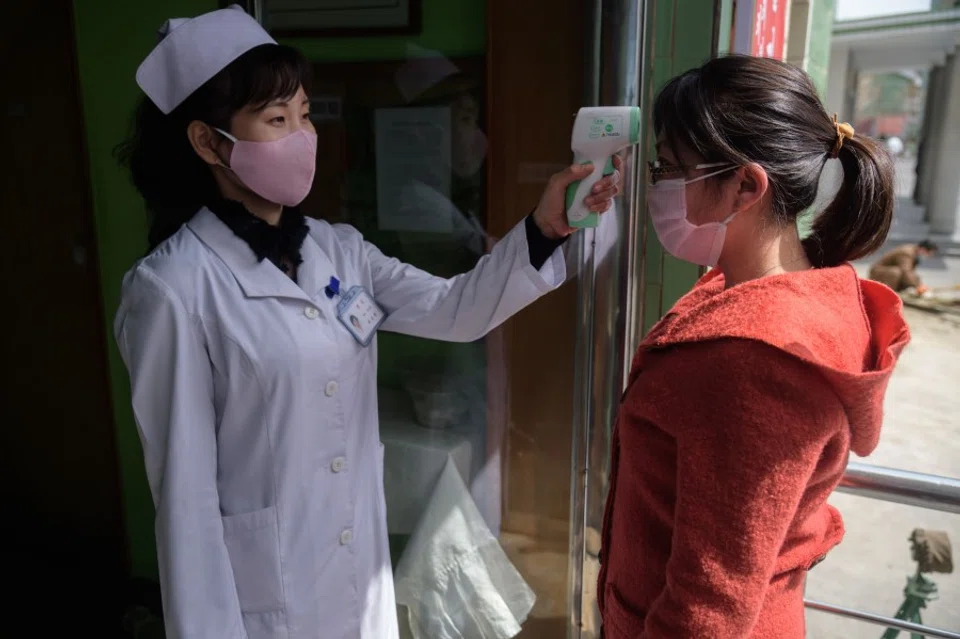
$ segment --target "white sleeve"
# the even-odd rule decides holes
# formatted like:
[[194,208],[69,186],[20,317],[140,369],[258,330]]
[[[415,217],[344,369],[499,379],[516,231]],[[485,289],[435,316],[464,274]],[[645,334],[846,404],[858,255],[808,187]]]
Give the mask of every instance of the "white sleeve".
[[167,638],[183,639],[220,639],[245,636],[235,582],[224,539],[217,486],[217,451],[211,365],[196,323],[170,288],[149,272],[139,269],[124,284],[124,298],[116,317],[115,331],[119,349],[130,375],[133,409],[143,449],[148,479],[156,508],[156,537]]
[[557,249],[538,271],[530,263],[525,224],[521,221],[490,252],[482,257],[471,271],[448,279],[437,277],[393,258],[388,258],[370,243],[363,243],[371,267],[375,299],[384,309],[388,316],[381,330],[446,341],[467,342],[479,339],[517,312],[544,294],[560,286],[566,279],[566,268],[562,251]]

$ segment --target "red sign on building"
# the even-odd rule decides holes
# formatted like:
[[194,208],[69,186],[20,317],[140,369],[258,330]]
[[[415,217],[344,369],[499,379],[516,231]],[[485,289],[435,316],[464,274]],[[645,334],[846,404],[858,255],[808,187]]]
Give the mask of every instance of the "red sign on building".
[[755,6],[752,45],[752,55],[783,60],[785,49],[787,0],[755,0]]

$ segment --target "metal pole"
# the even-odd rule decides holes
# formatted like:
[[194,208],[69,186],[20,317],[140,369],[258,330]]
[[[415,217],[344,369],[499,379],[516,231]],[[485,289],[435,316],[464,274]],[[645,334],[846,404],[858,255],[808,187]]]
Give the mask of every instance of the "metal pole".
[[854,619],[868,623],[922,635],[928,637],[942,639],[960,639],[960,633],[929,627],[924,625],[866,612],[833,605],[811,600],[805,600],[805,606],[810,609],[835,615]]
[[[592,382],[593,376],[593,336],[594,265],[589,248],[594,238],[593,230],[585,230],[575,235],[578,273],[577,330],[575,346],[573,409],[573,434],[571,467],[572,483],[570,512],[571,522],[568,572],[569,578],[567,598],[568,602],[569,623],[567,635],[570,639],[580,639],[583,626],[583,602],[584,564],[586,559],[587,491],[590,444],[590,427],[593,410]],[[593,0],[586,8],[586,54],[584,62],[584,105],[598,105],[600,94],[602,11],[602,0]]]
[[[632,156],[625,161],[622,196],[617,200],[616,209],[606,214],[598,229],[578,233],[580,254],[578,266],[578,325],[575,370],[574,411],[569,586],[570,622],[568,637],[590,639],[598,636],[596,598],[585,598],[584,579],[595,579],[598,563],[595,546],[602,528],[603,507],[607,491],[610,444],[614,418],[635,339],[628,328],[639,322],[640,305],[637,291],[643,280],[635,276],[643,257],[637,253],[642,226],[638,223],[638,166],[643,165]],[[586,104],[638,105],[646,2],[642,0],[594,0],[585,7],[588,21]]]
[[854,462],[850,462],[837,491],[869,498],[898,503],[951,513],[960,514],[960,480],[953,478],[875,466]]

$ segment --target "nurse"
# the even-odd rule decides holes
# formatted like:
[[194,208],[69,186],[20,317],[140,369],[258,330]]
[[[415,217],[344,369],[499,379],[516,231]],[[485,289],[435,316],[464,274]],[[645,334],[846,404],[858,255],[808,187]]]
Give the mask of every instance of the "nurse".
[[[449,341],[474,341],[566,279],[560,246],[572,230],[565,222],[564,187],[591,171],[573,166],[551,178],[536,209],[469,272],[450,279],[438,278],[384,255],[353,228],[306,219],[296,208],[312,187],[317,139],[308,116],[307,63],[298,51],[278,44],[240,8],[231,7],[188,19],[169,20],[160,30],[160,42],[139,67],[136,80],[144,92],[133,135],[120,152],[151,215],[150,252],[125,277],[114,333],[131,378],[133,406],[156,510],[156,533],[167,635],[186,639],[229,638],[389,639],[398,636],[382,485],[383,450],[378,438],[375,335],[378,329]],[[616,172],[586,201],[594,211],[607,211],[619,186]]]

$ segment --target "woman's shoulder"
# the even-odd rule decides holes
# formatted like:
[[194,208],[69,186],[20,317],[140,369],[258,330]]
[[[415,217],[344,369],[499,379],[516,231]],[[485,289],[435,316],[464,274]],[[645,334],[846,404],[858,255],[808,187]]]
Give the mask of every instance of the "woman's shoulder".
[[148,299],[152,297],[171,298],[181,302],[191,299],[202,274],[210,268],[210,254],[196,235],[185,225],[174,234],[162,242],[146,255],[134,263],[124,276],[121,287],[121,302]]
[[348,271],[354,268],[354,276],[365,273],[369,273],[372,266],[372,261],[379,252],[374,245],[367,241],[361,231],[351,224],[340,222],[332,223],[327,221],[308,218],[309,235],[316,244],[337,267]]
[[[712,341],[681,344],[646,353],[623,397],[622,418],[628,424],[644,422],[657,424],[658,428],[676,437],[689,432],[699,437],[722,433],[749,447],[751,437],[764,438],[775,435],[785,437],[821,439],[845,423],[846,412],[837,387],[816,364],[758,340],[738,338],[722,338]],[[796,421],[802,415],[802,424]]]
[[730,385],[762,386],[774,377],[784,376],[789,379],[799,379],[805,376],[813,367],[801,357],[786,350],[757,339],[728,336],[709,340],[673,344],[658,348],[648,349],[644,361],[644,372],[663,380],[685,379],[679,391],[684,393],[701,386],[719,387]]
[[749,282],[727,289],[709,285],[696,287],[687,299],[681,301],[661,328],[645,345],[655,348],[671,345],[734,339],[757,342],[827,367],[843,370],[858,370],[862,367],[865,349],[869,348],[871,329],[864,311],[864,291],[853,267],[846,266],[779,275]]
[[[881,285],[860,279],[852,267],[847,266],[776,278],[751,286],[744,285],[715,296],[666,323],[666,327],[643,344],[631,381],[637,385],[626,401],[653,413],[667,411],[669,419],[698,423],[693,417],[683,416],[702,401],[711,411],[720,404],[728,418],[733,410],[781,415],[804,415],[805,437],[833,432],[840,414],[851,435],[851,445],[858,454],[867,455],[876,446],[883,415],[883,397],[900,353],[910,338],[897,296]],[[773,417],[772,425],[784,421],[779,417]]]
[[306,221],[309,230],[309,234],[321,247],[326,248],[332,245],[336,245],[338,249],[350,251],[360,249],[364,243],[364,238],[361,232],[351,224],[342,222],[330,222],[325,220],[307,217]]

